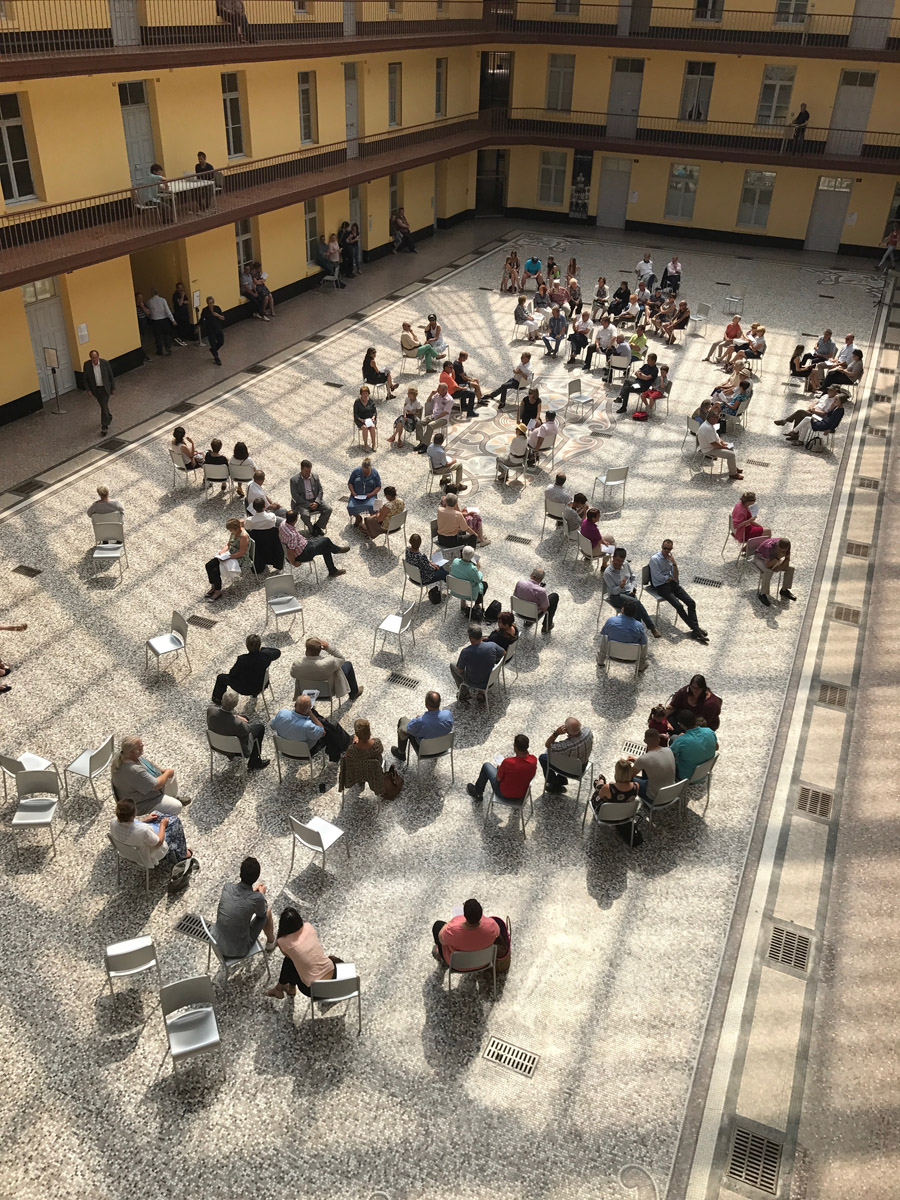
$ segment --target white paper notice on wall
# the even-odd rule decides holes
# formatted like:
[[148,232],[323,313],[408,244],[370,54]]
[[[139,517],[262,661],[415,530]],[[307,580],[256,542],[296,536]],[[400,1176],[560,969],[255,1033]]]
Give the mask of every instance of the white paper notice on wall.
[[79,344],[86,344],[89,340],[89,334],[87,324],[79,324],[77,327],[77,336]]
[[851,226],[855,225],[857,221],[858,212],[852,212],[847,215],[845,223],[846,225]]
[[629,204],[633,204],[637,203],[638,199],[638,191],[631,191],[629,194]]
[[200,307],[200,300],[201,294],[199,289],[193,292],[192,297],[192,303],[195,310],[198,310]]

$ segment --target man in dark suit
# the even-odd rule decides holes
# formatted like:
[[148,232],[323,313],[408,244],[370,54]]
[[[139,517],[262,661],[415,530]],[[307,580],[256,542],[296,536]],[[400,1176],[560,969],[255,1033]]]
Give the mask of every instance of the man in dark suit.
[[290,483],[293,510],[298,513],[306,526],[315,534],[320,536],[324,534],[333,509],[324,503],[322,487],[318,476],[312,473],[312,464],[310,460],[303,460],[299,472],[291,478]]
[[266,674],[272,663],[280,657],[281,651],[273,647],[262,647],[259,635],[250,633],[246,639],[247,653],[239,655],[229,673],[218,673],[212,696],[213,703],[218,705],[229,687],[239,694],[245,696],[257,696],[262,692]]
[[108,404],[110,398],[115,389],[115,379],[109,362],[101,357],[95,349],[89,352],[89,359],[84,362],[82,370],[85,388],[94,396],[100,406],[101,414],[101,436],[106,436],[112,420]]
[[207,715],[207,727],[209,731],[220,735],[237,737],[241,744],[243,756],[248,759],[247,766],[249,770],[258,770],[266,768],[270,762],[261,758],[261,746],[265,731],[265,725],[261,722],[249,723],[247,719],[233,712],[239,699],[233,691],[226,691],[219,703],[208,704]]

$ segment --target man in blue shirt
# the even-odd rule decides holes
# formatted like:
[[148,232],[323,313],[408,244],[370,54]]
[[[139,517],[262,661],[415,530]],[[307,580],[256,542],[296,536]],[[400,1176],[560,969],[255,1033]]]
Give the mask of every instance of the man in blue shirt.
[[505,650],[495,642],[484,642],[482,626],[472,624],[468,628],[469,644],[462,649],[458,657],[456,665],[450,664],[451,673],[458,686],[458,699],[463,700],[468,699],[469,687],[477,688],[487,688],[491,671],[497,663],[504,658]]
[[650,558],[649,565],[651,585],[661,598],[671,605],[690,630],[692,638],[704,644],[708,644],[708,634],[700,628],[697,618],[695,602],[680,584],[677,563],[673,556],[673,542],[667,538],[662,544],[661,549]]
[[602,665],[606,660],[609,643],[637,644],[641,647],[639,663],[639,671],[645,670],[647,665],[647,633],[644,625],[638,616],[638,607],[633,599],[625,599],[619,612],[615,615],[607,619],[601,630],[601,643],[598,653],[598,663]]
[[538,287],[542,285],[544,282],[541,272],[542,264],[539,258],[532,256],[525,260],[522,275],[522,287],[528,278],[535,278]]
[[420,716],[412,719],[401,718],[398,724],[398,745],[391,748],[392,753],[397,759],[405,760],[408,752],[407,742],[412,742],[416,750],[422,738],[431,738],[443,736],[451,732],[453,728],[453,715],[450,710],[441,708],[441,695],[433,690],[426,693],[425,702],[426,711]]
[[705,726],[698,726],[695,714],[688,709],[677,715],[676,721],[686,731],[671,741],[670,746],[676,760],[676,779],[690,779],[697,767],[713,758],[718,748],[717,738],[713,730]]
[[312,704],[309,696],[301,694],[296,700],[292,709],[282,708],[271,721],[270,728],[273,733],[284,738],[308,743],[311,756],[324,747],[324,727],[321,721],[312,711]]

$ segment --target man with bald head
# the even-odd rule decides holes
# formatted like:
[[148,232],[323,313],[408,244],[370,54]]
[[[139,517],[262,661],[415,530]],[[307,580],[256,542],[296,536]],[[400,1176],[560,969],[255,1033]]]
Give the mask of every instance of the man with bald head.
[[567,777],[549,767],[548,753],[552,751],[556,755],[566,755],[571,761],[572,771],[583,774],[590,758],[593,742],[592,732],[588,726],[584,725],[574,716],[569,716],[562,725],[555,729],[545,742],[546,753],[539,755],[539,762],[544,773],[547,792],[564,792],[567,786]]
[[292,740],[307,742],[311,756],[324,747],[325,728],[322,722],[312,710],[312,703],[309,695],[301,694],[295,701],[292,708],[282,708],[271,721],[270,728],[273,734]]

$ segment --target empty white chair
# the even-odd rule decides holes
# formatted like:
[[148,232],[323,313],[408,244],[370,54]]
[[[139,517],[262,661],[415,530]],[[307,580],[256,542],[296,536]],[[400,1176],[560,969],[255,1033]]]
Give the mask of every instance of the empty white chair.
[[284,572],[264,579],[266,607],[266,626],[270,613],[274,614],[277,633],[279,617],[291,617],[291,625],[299,612],[301,619],[301,628],[305,637],[305,622],[302,601],[297,597],[294,578],[290,572]]
[[173,1073],[181,1060],[216,1049],[219,1053],[224,1079],[225,1067],[218,1025],[214,1009],[212,983],[207,974],[163,986],[160,990],[160,1005],[173,1064]]
[[[317,816],[313,816],[305,824],[294,817],[289,817],[292,834],[292,853],[289,877],[292,876],[296,850],[298,843],[313,852],[322,854],[322,869],[326,867],[326,851],[342,837],[344,831],[335,825]],[[345,841],[345,849],[350,860],[349,844]]]
[[64,768],[64,780],[67,799],[69,794],[67,774],[88,779],[95,798],[100,805],[100,799],[95,789],[94,781],[97,777],[104,773],[109,766],[114,752],[114,739],[112,735],[96,750],[86,749],[74,761]]
[[184,652],[188,665],[192,670],[187,650],[188,630],[187,622],[178,611],[173,611],[172,615],[170,632],[152,637],[147,640],[145,647],[145,671],[149,666],[149,654],[153,652],[157,663],[157,678],[160,672],[160,659],[167,654]]
[[582,421],[586,420],[589,413],[593,411],[596,400],[594,393],[584,391],[584,381],[582,377],[577,377],[569,380],[567,387],[567,394],[565,412],[567,417],[572,404],[582,413]]
[[113,1000],[117,1003],[116,993],[113,984],[114,979],[129,978],[149,970],[156,970],[157,985],[161,986],[160,968],[154,941],[150,935],[144,935],[139,937],[107,946],[104,955],[104,963]]
[[[480,589],[476,583],[456,578],[452,575],[448,575],[446,582],[449,595],[465,602],[470,607],[466,616],[471,617],[472,611],[480,600]],[[449,602],[445,605],[442,621],[446,620],[447,610],[450,606]]]
[[604,667],[608,676],[610,663],[614,662],[634,665],[634,681],[638,681],[640,669],[641,646],[636,643],[625,643],[608,641]]
[[122,557],[128,565],[124,528],[124,519],[121,515],[111,514],[109,516],[99,515],[92,517],[95,545],[92,555],[92,560],[95,566],[100,562],[113,561],[118,564],[120,572],[120,581],[123,577],[122,566]]
[[735,294],[733,295],[726,295],[724,298],[722,311],[727,314],[741,316],[743,311],[744,294]]
[[607,801],[600,804],[596,809],[592,806],[589,798],[586,803],[582,823],[583,830],[586,816],[589,808],[593,816],[594,823],[612,827],[630,825],[630,843],[633,848],[634,827],[641,809],[641,801],[637,798],[632,800],[615,802]]
[[699,328],[702,323],[703,327],[707,324],[711,307],[709,303],[700,302],[697,306],[696,312],[689,315],[689,327],[693,323],[699,333]]
[[[564,503],[550,500],[545,495],[544,502],[544,515],[541,532],[542,539],[548,517],[556,521],[563,521],[563,516],[566,506]],[[566,528],[564,523],[562,527],[564,534]]]
[[451,782],[455,782],[453,751],[455,743],[455,729],[448,733],[437,737],[420,739],[417,745],[411,740],[407,740],[407,756],[410,746],[416,754],[417,762],[416,772],[418,781],[420,771],[420,764],[422,760],[436,759],[449,753],[451,769]]
[[4,755],[0,755],[0,775],[2,775],[4,791],[4,801],[8,801],[7,779],[14,779],[17,774],[23,771],[39,771],[52,769],[59,775],[57,764],[29,752],[24,752],[17,759]]
[[215,925],[208,925],[202,915],[198,914],[203,930],[207,937],[208,943],[207,975],[209,976],[212,954],[215,954],[224,972],[224,983],[223,992],[227,991],[228,976],[244,964],[253,960],[257,955],[262,954],[267,976],[271,978],[268,959],[261,937],[257,938],[250,950],[245,955],[232,957],[224,955],[216,939]]
[[[173,489],[179,477],[185,481],[185,485],[189,487],[195,478],[202,483],[203,477],[202,472],[196,468],[189,469],[185,464],[183,456],[180,449],[169,447],[169,453],[173,469]],[[250,477],[252,480],[252,471]]]
[[676,804],[680,806],[682,815],[684,810],[688,780],[680,780],[659,789],[655,798],[644,800],[644,810],[648,823],[648,830],[652,827],[653,815]]
[[246,779],[248,760],[244,757],[240,739],[236,736],[219,734],[208,730],[206,731],[209,748],[209,759],[210,781],[213,781],[213,769],[214,755],[219,754],[229,759],[231,765],[237,759]]
[[203,463],[202,467],[203,477],[203,490],[206,495],[209,488],[217,484],[221,485],[229,483],[231,478],[228,463],[218,464]]
[[[317,758],[311,753],[309,744],[298,739],[289,739],[273,733],[272,740],[276,755],[276,761],[280,783],[283,779],[281,758],[284,758],[302,764],[307,764],[310,769],[310,779],[313,779],[313,765]],[[318,774],[322,773],[327,756],[324,752],[320,752],[318,758],[319,765]]]
[[325,1002],[332,1004],[357,999],[358,1005],[358,1037],[361,1033],[361,986],[355,963],[337,963],[335,967],[335,975],[333,979],[312,981],[310,988],[310,1001],[309,1010],[311,1018],[315,1020],[315,1001]]
[[603,472],[595,477],[591,498],[593,500],[598,485],[602,487],[602,492],[598,507],[606,507],[608,493],[614,498],[618,492],[618,505],[614,502],[609,512],[621,511],[624,506],[626,483],[629,470],[629,466],[607,467]]
[[402,642],[403,634],[410,634],[415,646],[415,635],[413,625],[413,616],[416,606],[412,604],[397,613],[392,614],[383,619],[374,634],[372,657],[375,658],[377,638],[380,632],[382,636],[381,650],[383,651],[387,635],[397,636],[400,655],[402,661],[404,657]]
[[530,620],[532,623],[533,641],[536,641],[536,636],[538,625],[541,615],[536,602],[524,600],[513,595],[510,598],[510,610],[516,615],[520,617],[524,620]]
[[525,805],[529,802],[533,815],[533,798],[531,785],[529,785],[527,793],[522,800],[507,799],[501,796],[497,796],[492,787],[487,788],[488,802],[484,812],[483,824],[485,824],[494,804],[507,807],[517,812],[519,817],[523,838],[527,838],[525,826],[526,822],[525,813]]
[[[56,849],[52,823],[59,805],[65,817],[58,772],[49,770],[21,771],[15,775],[18,805],[11,822],[14,835],[25,829],[47,828],[50,832],[52,849],[55,857]],[[20,858],[17,835],[13,837],[18,862]]]
[[479,694],[484,695],[486,714],[490,716],[490,695],[492,691],[499,690],[501,683],[501,677],[504,661],[502,658],[492,668],[486,685],[482,687],[478,687],[466,681],[465,685],[470,693]]
[[474,951],[451,951],[447,974],[448,982],[448,994],[452,993],[452,977],[454,973],[462,973],[469,974],[484,970],[492,971],[493,991],[493,996],[496,1000],[496,969],[497,947],[496,943],[483,949]]

